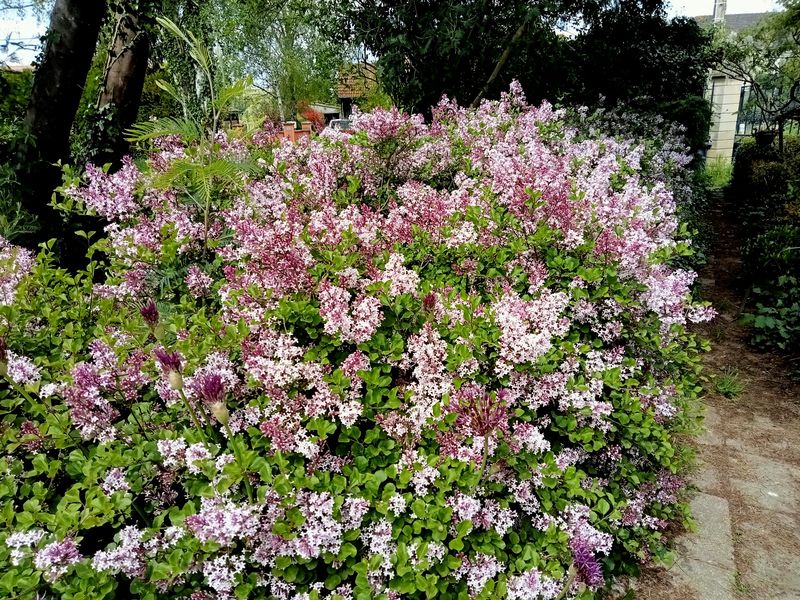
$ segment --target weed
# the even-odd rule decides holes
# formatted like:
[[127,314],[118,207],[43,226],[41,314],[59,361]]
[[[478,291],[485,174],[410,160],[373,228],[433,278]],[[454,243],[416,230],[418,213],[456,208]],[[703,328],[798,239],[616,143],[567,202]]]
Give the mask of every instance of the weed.
[[705,167],[705,172],[708,177],[709,186],[714,189],[718,189],[723,188],[729,185],[731,180],[733,167],[732,162],[718,157],[717,159],[711,161],[707,161]]
[[730,367],[726,367],[716,379],[715,385],[715,389],[718,393],[727,398],[737,398],[744,390],[744,384],[741,379],[737,369]]
[[739,594],[749,596],[753,591],[752,586],[745,581],[743,576],[740,572],[736,571],[734,574],[734,588],[738,595]]

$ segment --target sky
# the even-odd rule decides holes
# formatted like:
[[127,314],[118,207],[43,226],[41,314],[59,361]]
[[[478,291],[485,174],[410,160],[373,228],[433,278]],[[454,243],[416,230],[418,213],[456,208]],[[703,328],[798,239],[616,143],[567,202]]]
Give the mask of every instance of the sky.
[[[38,22],[36,18],[32,16],[20,19],[16,14],[10,15],[0,11],[0,62],[29,64],[36,57],[37,51],[33,50],[18,51],[15,56],[10,56],[2,47],[7,37],[14,39],[23,39],[26,43],[35,44],[39,36],[43,34],[46,27],[46,22]],[[715,0],[671,0],[669,15],[674,16],[684,15],[688,16],[707,15],[712,14]],[[764,12],[781,9],[777,0],[728,0],[727,11],[730,14],[756,12]]]
[[[709,15],[713,13],[714,4],[714,0],[672,0],[670,14],[672,16],[684,15],[689,16]],[[730,14],[766,12],[781,9],[780,4],[775,0],[728,0],[727,5],[727,13]]]

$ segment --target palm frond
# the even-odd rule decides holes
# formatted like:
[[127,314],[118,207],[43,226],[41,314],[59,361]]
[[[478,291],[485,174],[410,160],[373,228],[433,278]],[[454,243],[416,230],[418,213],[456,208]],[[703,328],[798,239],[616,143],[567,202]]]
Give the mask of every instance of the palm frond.
[[197,141],[202,138],[202,131],[198,124],[189,119],[170,117],[166,117],[153,121],[142,121],[131,126],[126,132],[126,140],[130,142],[141,142],[169,135],[176,135],[181,136],[184,141],[189,142]]
[[231,84],[220,89],[216,98],[215,106],[218,110],[223,111],[235,100],[244,97],[250,89],[252,82],[250,78],[246,78],[235,81]]

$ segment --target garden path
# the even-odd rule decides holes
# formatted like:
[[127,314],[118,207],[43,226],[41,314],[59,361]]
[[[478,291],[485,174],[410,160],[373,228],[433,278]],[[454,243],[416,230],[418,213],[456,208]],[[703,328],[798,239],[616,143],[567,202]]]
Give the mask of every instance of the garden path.
[[[720,315],[702,331],[711,341],[712,349],[703,360],[706,368],[705,432],[697,441],[698,469],[692,479],[698,491],[691,505],[697,527],[678,538],[676,563],[669,569],[649,571],[637,584],[637,600],[800,600],[800,384],[789,377],[789,365],[774,355],[757,352],[748,346],[746,331],[738,322],[745,295],[737,282],[741,265],[740,250],[744,232],[728,199],[719,192],[714,198],[712,213],[715,243],[707,266],[701,274],[701,285],[705,298],[712,301]],[[721,377],[741,382],[743,390],[729,399],[715,389]]]

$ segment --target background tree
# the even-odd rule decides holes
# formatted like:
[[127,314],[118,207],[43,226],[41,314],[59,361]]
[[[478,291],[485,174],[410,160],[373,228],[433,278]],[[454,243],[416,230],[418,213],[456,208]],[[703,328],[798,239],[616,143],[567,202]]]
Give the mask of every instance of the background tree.
[[334,32],[363,47],[376,58],[382,83],[397,105],[411,111],[426,112],[445,94],[465,102],[498,96],[514,78],[520,81],[532,101],[548,100],[595,106],[602,97],[607,105],[625,102],[635,109],[658,113],[687,125],[694,147],[705,144],[711,111],[702,97],[710,61],[709,38],[691,19],[667,20],[663,0],[509,0],[502,2],[487,0],[362,0],[343,2],[332,0],[331,11],[338,15]]
[[750,86],[750,105],[746,107],[760,117],[768,128],[777,128],[779,135],[779,147],[783,150],[783,132],[786,121],[797,118],[800,113],[800,0],[789,0],[784,3],[786,10],[767,17],[752,28],[736,33],[721,28],[716,32],[715,43],[719,53],[717,69],[729,76],[743,81]]
[[700,28],[696,21],[686,18],[667,19],[662,0],[620,0],[603,8],[588,20],[583,31],[573,39],[565,42],[569,50],[561,98],[568,103],[593,106],[601,100],[607,105],[625,104],[627,109],[647,113],[656,113],[685,126],[690,143],[695,150],[706,144],[711,115],[710,107],[703,97],[709,69],[714,62],[710,33]]
[[336,40],[324,24],[331,16],[321,3],[310,0],[297,0],[265,2],[258,0],[238,0],[224,5],[225,16],[219,20],[227,25],[220,36],[223,47],[222,54],[228,58],[234,70],[252,75],[256,86],[269,96],[276,107],[280,119],[284,120],[295,117],[301,108],[311,102],[327,102],[336,100],[335,89],[339,70],[350,54],[348,45],[340,38]]
[[[519,79],[532,98],[541,99],[550,96],[558,79],[563,48],[558,29],[588,10],[593,13],[596,2],[589,0],[511,0],[500,2],[489,0],[358,0],[354,2],[340,2],[332,11],[338,13],[337,32],[376,56],[382,83],[391,97],[402,108],[417,112],[427,112],[445,94],[468,104],[485,87],[485,96],[496,97],[514,77]],[[506,50],[509,54],[502,70],[493,80],[488,81]],[[523,34],[515,38],[515,34],[524,23]]]
[[100,158],[99,162],[118,161],[129,149],[122,133],[137,120],[140,103],[150,56],[152,21],[155,11],[154,3],[147,0],[121,2],[115,7],[111,43],[108,49],[96,106],[101,115],[105,114],[111,125],[107,130],[112,132],[108,156]]

